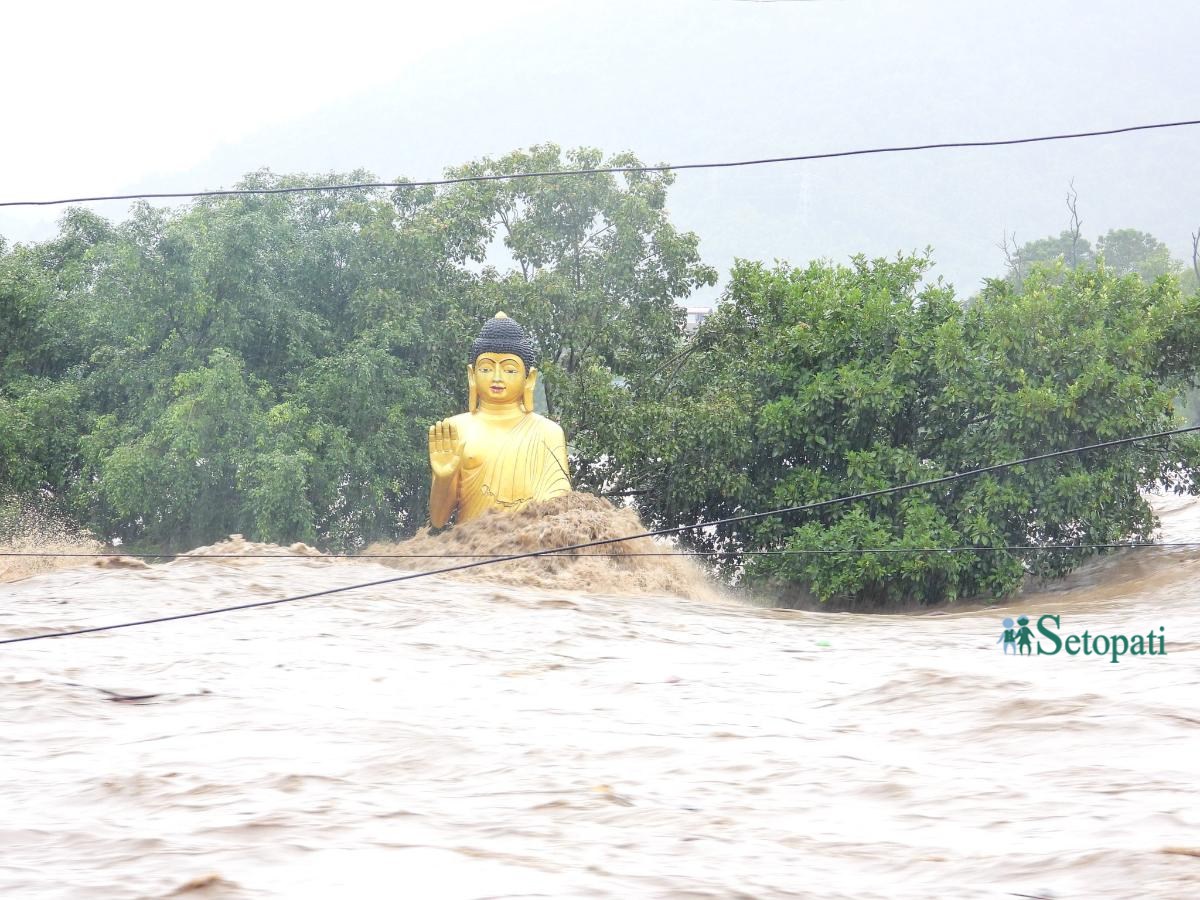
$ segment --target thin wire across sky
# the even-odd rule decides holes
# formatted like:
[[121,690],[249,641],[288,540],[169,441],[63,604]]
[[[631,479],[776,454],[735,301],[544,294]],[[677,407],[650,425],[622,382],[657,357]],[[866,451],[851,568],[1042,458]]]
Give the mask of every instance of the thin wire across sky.
[[652,173],[701,169],[720,169],[789,163],[871,155],[954,149],[1007,146],[1099,137],[1200,125],[1200,118],[1088,131],[992,140],[967,140],[880,147],[742,160],[628,167],[610,167],[467,176],[417,181],[365,182],[289,187],[228,189],[87,196],[42,200],[0,201],[0,207],[35,207],[108,201],[194,198],[304,193],[346,190],[411,188],[447,186],[456,184],[586,175]]

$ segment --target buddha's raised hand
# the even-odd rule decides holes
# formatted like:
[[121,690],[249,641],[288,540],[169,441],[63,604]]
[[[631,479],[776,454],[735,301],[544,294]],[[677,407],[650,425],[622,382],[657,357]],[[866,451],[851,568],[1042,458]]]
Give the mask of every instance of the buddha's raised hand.
[[460,468],[462,457],[462,446],[457,426],[448,420],[442,420],[429,427],[429,452],[431,467],[436,479],[448,479],[454,476]]

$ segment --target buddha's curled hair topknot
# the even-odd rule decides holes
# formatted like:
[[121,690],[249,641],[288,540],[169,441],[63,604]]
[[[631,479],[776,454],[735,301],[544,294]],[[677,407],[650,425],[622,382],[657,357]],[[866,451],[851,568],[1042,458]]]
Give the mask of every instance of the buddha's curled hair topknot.
[[526,375],[535,366],[536,350],[533,342],[524,329],[519,323],[500,312],[497,316],[486,321],[473,345],[470,363],[473,365],[482,353],[508,353],[520,357],[525,365]]

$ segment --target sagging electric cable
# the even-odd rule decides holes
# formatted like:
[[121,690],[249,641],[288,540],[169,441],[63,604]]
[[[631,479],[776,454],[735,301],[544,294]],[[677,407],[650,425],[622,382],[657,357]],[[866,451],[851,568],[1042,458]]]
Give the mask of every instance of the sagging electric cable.
[[373,182],[270,188],[256,188],[87,196],[47,200],[1,201],[0,207],[31,207],[108,201],[197,198],[301,193],[369,189],[392,189],[447,186],[456,184],[586,175],[655,173],[688,170],[732,168],[872,155],[936,150],[1007,146],[1098,137],[1154,130],[1200,125],[1200,119],[1194,119],[1129,126],[1098,130],[1004,139],[954,141],[870,148],[731,161],[562,170],[467,176],[416,181]]
[[1031,463],[1107,448],[1200,431],[1200,424],[1107,441],[1084,446],[1048,452],[923,481],[903,484],[821,501],[617,537],[600,539],[559,547],[479,560],[441,568],[286,597],[131,621],[0,640],[0,645],[81,635],[201,617],[251,609],[269,607],[351,591],[403,582],[495,564],[614,544],[642,538],[679,534],[688,531],[820,509],[839,504],[859,501],[926,487],[931,487]]

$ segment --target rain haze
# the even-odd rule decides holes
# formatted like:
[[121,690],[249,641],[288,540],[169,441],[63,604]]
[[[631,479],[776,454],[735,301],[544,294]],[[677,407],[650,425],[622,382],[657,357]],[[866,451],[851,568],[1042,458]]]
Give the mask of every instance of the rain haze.
[[[708,0],[178,4],[25,2],[3,13],[0,202],[303,184],[296,192],[205,199],[0,208],[0,896],[49,900],[589,897],[930,899],[1200,897],[1200,423],[1200,364],[1200,130],[1196,80],[1200,2]],[[539,169],[616,154],[674,167],[937,143],[1012,140],[1172,123],[1175,127],[1066,140],[677,171],[664,195],[661,173],[514,178],[409,189],[306,190],[349,178],[429,180],[485,158]]]
[[[445,167],[543,142],[634,152],[647,164],[723,161],[937,142],[1018,138],[1196,118],[1195,36],[1200,30],[1200,5],[1180,0],[1135,6],[1120,2],[906,3],[655,0],[585,6],[568,2],[283,6],[218,3],[193,8],[125,3],[117,14],[93,5],[39,5],[8,14],[8,32],[20,36],[2,62],[9,110],[0,195],[6,200],[229,187],[246,173],[264,167],[277,173],[370,171],[384,178],[436,179]],[[725,275],[735,257],[802,262],[932,249],[936,270],[966,296],[1005,267],[999,246],[1006,234],[1023,241],[1060,233],[1069,222],[1064,196],[1073,182],[1086,238],[1120,227],[1148,231],[1189,261],[1191,232],[1200,225],[1200,126],[1017,147],[946,150],[680,173],[667,201],[677,224],[700,235],[702,258]],[[49,237],[61,207],[0,211],[0,232],[11,242]],[[123,215],[124,203],[92,204],[110,218]]]

